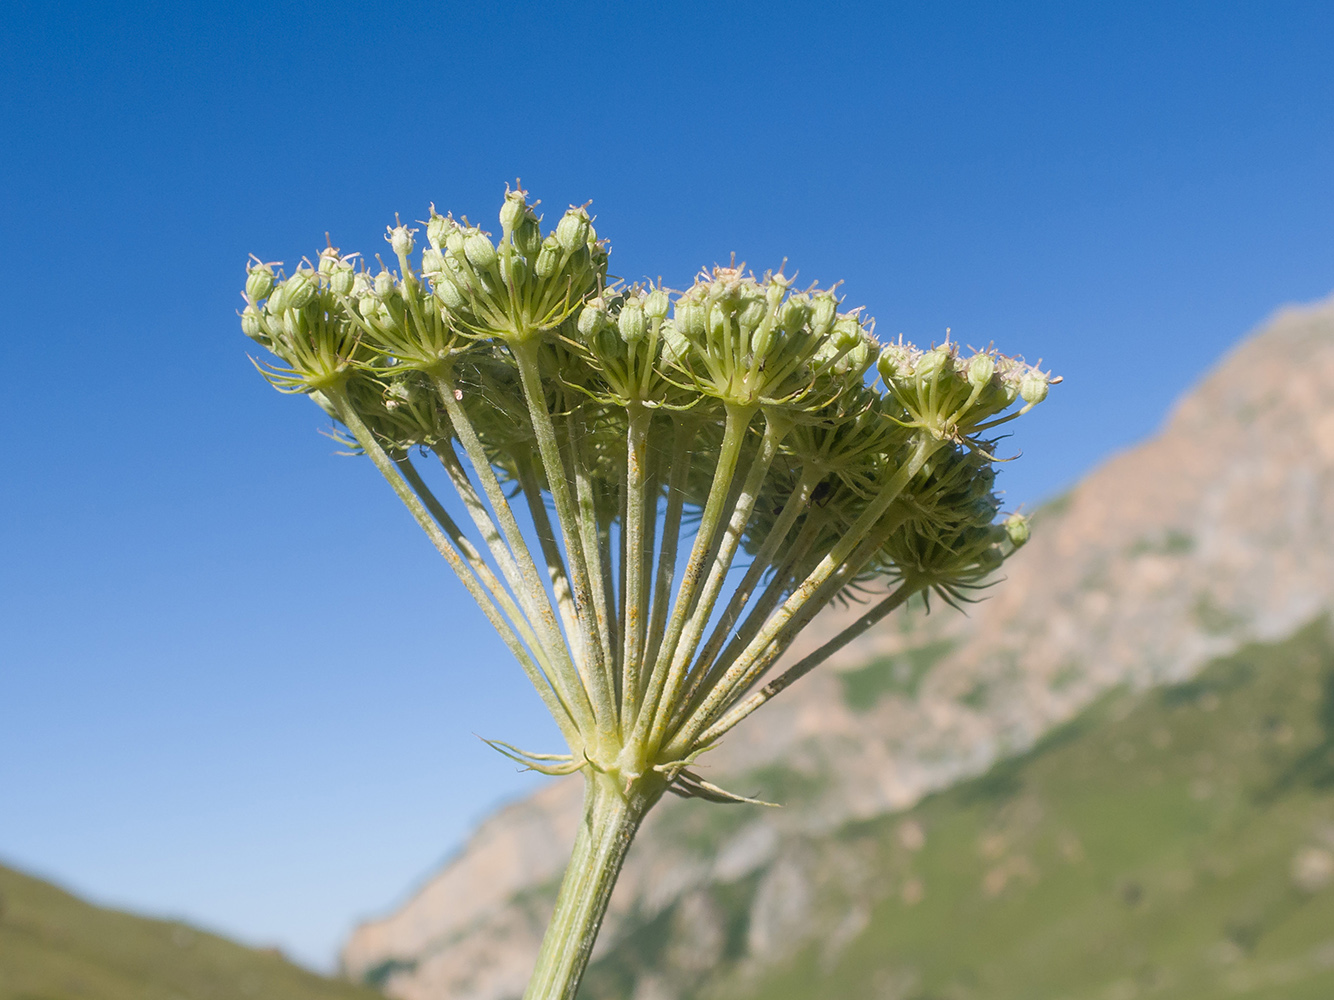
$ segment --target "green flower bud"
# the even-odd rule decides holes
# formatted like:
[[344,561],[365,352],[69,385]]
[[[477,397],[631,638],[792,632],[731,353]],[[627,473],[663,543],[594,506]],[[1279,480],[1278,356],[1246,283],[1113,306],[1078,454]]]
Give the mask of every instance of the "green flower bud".
[[380,304],[378,299],[372,294],[365,296],[358,300],[358,310],[365,319],[370,320],[375,318]]
[[556,229],[555,236],[561,248],[571,253],[587,244],[591,227],[588,216],[582,208],[571,208],[562,218]]
[[968,362],[967,375],[968,382],[975,387],[981,387],[990,383],[995,371],[995,358],[989,353],[978,353]]
[[391,272],[387,270],[383,270],[374,278],[374,286],[373,293],[375,297],[381,300],[389,298],[393,293],[396,287],[394,278]]
[[457,312],[464,310],[467,304],[467,299],[457,286],[445,274],[441,274],[433,281],[433,293],[449,310]]
[[285,284],[278,284],[271,291],[265,304],[265,309],[271,315],[276,316],[280,315],[286,305],[287,294]]
[[627,344],[636,342],[642,339],[647,333],[647,323],[642,303],[637,299],[631,298],[624,303],[618,317],[617,324],[621,335]]
[[726,328],[727,314],[721,303],[716,302],[709,308],[708,317],[708,333],[714,337],[720,337]]
[[599,332],[606,320],[605,312],[600,302],[592,302],[584,306],[578,317],[577,326],[578,331],[586,340],[590,340]]
[[868,370],[876,357],[872,342],[867,338],[859,336],[856,344],[844,354],[843,358],[835,365],[835,370],[841,374],[851,372],[861,375]]
[[552,276],[559,270],[563,256],[560,245],[554,236],[549,236],[543,242],[536,261],[535,271],[539,278],[548,278]]
[[757,294],[747,294],[742,297],[737,316],[737,322],[744,330],[754,330],[763,322],[768,313],[768,305],[764,296]]
[[336,296],[345,297],[352,292],[355,281],[355,273],[352,265],[344,261],[336,266],[330,278],[330,288]]
[[527,259],[521,255],[513,254],[507,259],[504,255],[500,256],[500,266],[502,279],[517,290],[522,289],[529,279],[531,272]]
[[705,307],[700,304],[687,299],[677,299],[674,310],[674,329],[689,340],[700,341],[706,333],[707,317]]
[[810,321],[812,311],[809,299],[803,295],[795,295],[788,298],[780,308],[778,316],[778,323],[782,330],[789,335],[794,335]]
[[388,229],[386,239],[390,244],[392,250],[397,256],[405,257],[411,253],[415,245],[412,234],[416,230],[410,230],[406,227],[400,225]]
[[454,225],[445,234],[445,245],[448,253],[456,258],[463,258],[465,254],[465,248],[468,237],[461,227]]
[[571,273],[576,274],[581,274],[588,270],[591,265],[591,253],[587,244],[580,246],[570,254],[568,263]]
[[1010,542],[1016,549],[1023,546],[1030,538],[1030,523],[1028,518],[1016,513],[1010,515],[1003,523],[1006,534]]
[[443,271],[445,267],[443,254],[438,250],[434,248],[429,248],[423,251],[421,267],[424,274],[434,274]]
[[831,292],[823,292],[814,296],[812,305],[813,307],[811,324],[813,332],[818,336],[823,336],[828,333],[834,324],[837,312],[837,300]]
[[924,353],[916,362],[914,374],[923,379],[934,378],[950,369],[953,359],[953,353],[949,347],[938,347]]
[[539,222],[531,210],[527,210],[515,229],[513,239],[516,250],[532,261],[541,252],[542,242]]
[[479,231],[475,231],[467,237],[464,248],[466,258],[478,271],[489,271],[496,263],[497,256],[496,249],[487,236]]
[[[662,351],[664,359],[671,363],[684,365],[689,357],[691,349],[690,342],[676,326],[674,322],[663,325],[662,331],[663,341]],[[680,317],[680,308],[678,303],[677,316]],[[698,310],[702,313],[702,307],[693,306]]]
[[1031,406],[1041,402],[1046,398],[1049,388],[1048,377],[1036,370],[1031,370],[1021,378],[1019,385],[1019,395],[1025,403]]
[[855,316],[849,315],[837,318],[831,333],[831,339],[837,351],[851,351],[863,342],[862,327]]
[[258,309],[253,305],[247,305],[241,315],[241,323],[242,329],[246,336],[262,344],[268,344],[268,338],[263,334],[261,318]]
[[369,275],[364,272],[357,272],[354,277],[352,292],[353,297],[360,299],[372,293],[372,281]]
[[302,309],[312,301],[317,291],[314,271],[307,267],[297,269],[296,273],[284,283],[284,298],[285,308],[298,310]]
[[881,351],[877,365],[879,373],[887,384],[909,377],[913,372],[917,362],[918,353],[909,345],[899,343],[886,345]]
[[305,314],[301,310],[289,309],[283,313],[282,324],[284,332],[289,342],[295,342],[305,334],[306,330]]
[[427,223],[427,235],[430,246],[437,251],[444,247],[447,236],[451,229],[456,228],[451,220],[446,217],[438,215],[432,204],[430,217]]
[[771,309],[777,309],[782,302],[785,294],[790,286],[790,281],[781,274],[770,276],[765,292],[766,301]]
[[525,217],[527,207],[524,192],[520,190],[506,192],[505,200],[499,214],[499,219],[502,229],[502,238],[509,238]]
[[274,271],[266,264],[259,264],[248,269],[248,274],[246,284],[246,295],[250,302],[255,303],[267,298],[273,289],[274,281]]
[[644,313],[649,320],[661,320],[666,318],[669,308],[669,296],[661,289],[654,289],[648,295],[644,303]]

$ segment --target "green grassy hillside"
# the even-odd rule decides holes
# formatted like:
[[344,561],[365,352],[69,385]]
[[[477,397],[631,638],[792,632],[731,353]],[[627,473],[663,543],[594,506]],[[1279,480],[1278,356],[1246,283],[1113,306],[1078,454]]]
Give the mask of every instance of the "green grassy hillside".
[[379,993],[314,975],[273,953],[254,950],[176,922],[152,920],[90,905],[48,883],[0,866],[0,1000],[363,1000],[377,1000]]
[[1327,1000],[1334,995],[1334,645],[1323,622],[1279,644],[1252,646],[1211,666],[1189,683],[1139,694],[1115,693],[1023,755],[902,814],[867,822],[785,850],[802,861],[811,887],[801,920],[814,934],[796,933],[783,961],[757,964],[746,958],[749,914],[759,877],[710,890],[727,938],[722,960],[686,979],[690,919],[685,913],[660,913],[594,966],[582,996],[605,1000],[647,976],[672,984],[675,995],[703,1000],[860,1000],[1101,1000],[1246,998]]

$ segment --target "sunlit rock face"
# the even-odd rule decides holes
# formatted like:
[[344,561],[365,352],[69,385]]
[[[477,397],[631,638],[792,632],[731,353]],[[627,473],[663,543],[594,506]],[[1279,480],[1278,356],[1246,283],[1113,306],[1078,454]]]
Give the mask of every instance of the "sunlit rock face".
[[[1159,436],[1110,460],[1035,516],[1032,542],[1006,564],[1005,580],[964,615],[934,603],[929,617],[920,607],[882,624],[733,732],[707,759],[709,780],[785,804],[782,810],[666,800],[647,821],[622,875],[595,956],[638,946],[646,927],[665,942],[625,994],[643,1000],[671,1000],[720,957],[757,971],[812,941],[831,956],[867,922],[864,907],[822,912],[811,887],[845,883],[853,900],[874,881],[852,853],[810,852],[811,841],[845,824],[910,806],[925,794],[982,771],[999,756],[1019,750],[1115,685],[1139,687],[1185,679],[1207,661],[1248,641],[1283,638],[1334,602],[1334,302],[1284,311],[1242,344],[1180,402]],[[488,818],[458,855],[395,913],[358,928],[343,950],[344,970],[406,1000],[506,1000],[521,997],[579,816],[581,778],[561,780]],[[859,611],[856,606],[828,610],[789,655],[798,659]],[[731,927],[715,901],[732,890],[751,909],[742,934]]]

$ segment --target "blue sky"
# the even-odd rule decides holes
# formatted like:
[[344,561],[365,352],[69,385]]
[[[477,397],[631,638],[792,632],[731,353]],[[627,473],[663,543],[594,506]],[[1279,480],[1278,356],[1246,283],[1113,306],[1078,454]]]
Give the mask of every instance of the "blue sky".
[[1049,365],[1067,378],[1012,441],[1025,455],[1000,474],[1011,506],[1041,502],[1113,451],[1152,433],[1178,395],[1274,307],[1329,295],[1334,277],[1334,5],[1292,3],[589,5],[342,4],[8,4],[0,65],[0,223],[10,287],[0,316],[9,374],[0,401],[7,448],[0,480],[0,857],[107,902],[191,919],[324,965],[355,918],[382,910],[440,861],[490,805],[534,786],[470,734],[541,746],[558,738],[499,642],[367,463],[335,456],[313,405],[276,395],[251,368],[235,316],[246,253],[292,262],[325,244],[375,252],[394,213],[423,219],[428,203],[489,222],[515,176],[553,213],[591,198],[617,274],[685,285],[698,267],[736,254],[760,270],[789,260],[805,279],[843,280],[849,304],[866,304],[882,334],[998,345]]

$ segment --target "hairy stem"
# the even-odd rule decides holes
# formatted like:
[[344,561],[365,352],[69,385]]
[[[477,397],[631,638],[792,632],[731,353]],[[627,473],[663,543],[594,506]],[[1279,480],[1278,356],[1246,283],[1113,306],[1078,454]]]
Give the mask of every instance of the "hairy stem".
[[616,704],[613,691],[608,684],[601,637],[598,633],[588,566],[581,541],[580,519],[574,502],[551,415],[548,408],[538,358],[540,344],[533,340],[522,340],[511,343],[538,446],[539,455],[545,469],[564,543],[567,564],[570,572],[576,614],[588,664],[586,673],[599,736],[609,742],[616,739]]
[[646,530],[646,474],[648,433],[652,417],[651,411],[636,403],[631,405],[628,415],[624,521],[622,525],[623,554],[622,567],[623,646],[622,659],[623,678],[621,718],[623,727],[633,727],[639,708],[639,682],[647,615],[645,566],[648,561],[645,551]]
[[667,780],[652,771],[625,791],[615,777],[587,770],[584,813],[569,862],[524,1000],[574,1000],[616,881],[632,841],[643,818],[665,789]]

